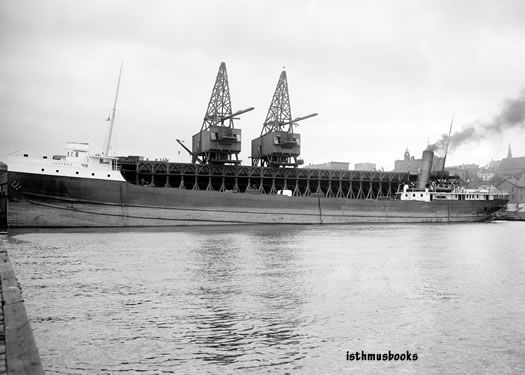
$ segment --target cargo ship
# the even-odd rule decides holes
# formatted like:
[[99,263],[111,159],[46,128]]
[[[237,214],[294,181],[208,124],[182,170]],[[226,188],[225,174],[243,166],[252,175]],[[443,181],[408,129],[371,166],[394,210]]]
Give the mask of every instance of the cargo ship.
[[317,114],[291,118],[286,71],[281,74],[260,136],[252,141],[251,165],[243,165],[238,157],[241,149],[241,129],[233,127],[238,116],[253,109],[232,112],[225,64],[221,63],[201,130],[192,137],[192,150],[179,142],[191,156],[193,163],[174,163],[163,160],[149,161],[137,156],[118,157],[109,155],[109,147],[115,115],[119,83],[103,151],[97,155],[91,152],[87,143],[67,142],[64,155],[10,155],[8,162],[8,227],[59,227],[66,228],[95,227],[144,227],[192,225],[269,224],[315,224],[469,222],[490,220],[508,202],[508,195],[492,188],[481,190],[464,190],[459,185],[459,179],[444,172],[432,173],[433,151],[423,151],[423,163],[418,175],[407,173],[312,169],[302,168],[300,158],[300,135],[293,130],[297,123]]

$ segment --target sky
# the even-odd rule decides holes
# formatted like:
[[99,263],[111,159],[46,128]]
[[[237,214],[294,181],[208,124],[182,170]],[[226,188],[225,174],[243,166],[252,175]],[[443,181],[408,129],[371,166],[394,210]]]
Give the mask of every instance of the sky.
[[[320,115],[301,122],[296,129],[301,135],[304,164],[338,161],[353,163],[372,162],[385,170],[393,170],[395,159],[402,159],[406,148],[416,157],[448,131],[453,116],[453,132],[495,118],[507,101],[525,95],[525,3],[521,1],[336,1],[332,0],[306,1],[240,1],[40,0],[0,0],[0,160],[7,163],[8,153],[63,154],[66,141],[89,142],[92,153],[101,153],[113,103],[120,64],[124,62],[112,142],[112,153],[188,162],[191,158],[174,140],[181,139],[190,147],[192,134],[199,132],[221,60],[226,63],[233,111],[255,106],[234,124],[243,133],[242,161],[250,165],[250,142],[260,134],[281,70],[286,69],[293,118],[315,112]],[[522,121],[504,130],[462,144],[447,155],[447,165],[474,163],[482,165],[505,157],[510,142],[514,156],[525,156],[525,126]]]

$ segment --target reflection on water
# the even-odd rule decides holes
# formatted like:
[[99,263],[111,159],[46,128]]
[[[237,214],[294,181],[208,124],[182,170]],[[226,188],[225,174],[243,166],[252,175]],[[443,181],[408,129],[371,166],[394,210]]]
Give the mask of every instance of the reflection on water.
[[[320,226],[278,226],[186,229],[177,231],[34,233],[17,234],[6,240],[13,265],[22,285],[28,311],[44,365],[48,373],[205,373],[256,372],[270,373],[411,372],[509,372],[525,370],[525,295],[525,255],[518,244],[525,243],[525,233],[520,222],[454,225]],[[418,362],[391,362],[371,363],[346,361],[346,350],[373,352],[417,352]]]
[[[190,278],[195,289],[187,291],[195,304],[186,318],[195,324],[195,329],[187,332],[187,340],[196,346],[193,358],[222,365],[242,364],[234,368],[246,368],[291,363],[305,356],[296,346],[307,336],[298,330],[305,325],[298,313],[304,302],[301,291],[286,285],[293,286],[298,267],[294,262],[294,251],[290,251],[282,245],[293,242],[294,234],[289,232],[274,232],[257,233],[253,236],[225,237],[207,236],[199,239],[190,261],[196,265],[191,271]],[[258,357],[265,354],[256,350],[261,346],[277,351],[287,348],[286,357],[274,363],[271,359],[263,363]],[[246,262],[253,264],[247,269]],[[250,307],[248,312],[244,306]]]

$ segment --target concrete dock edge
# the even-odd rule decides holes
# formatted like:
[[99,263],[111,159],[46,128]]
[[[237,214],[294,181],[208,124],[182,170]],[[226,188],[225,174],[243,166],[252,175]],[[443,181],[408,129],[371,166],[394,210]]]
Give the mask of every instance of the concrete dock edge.
[[2,332],[5,336],[5,341],[4,348],[0,345],[0,373],[15,374],[44,374],[35,340],[30,325],[25,308],[21,290],[9,259],[5,242],[5,238],[0,237],[0,272],[2,304],[3,328],[0,332],[0,339]]

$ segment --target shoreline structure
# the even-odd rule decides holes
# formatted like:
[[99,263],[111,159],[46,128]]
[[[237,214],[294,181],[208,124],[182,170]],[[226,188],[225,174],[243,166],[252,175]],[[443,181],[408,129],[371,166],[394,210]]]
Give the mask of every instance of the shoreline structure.
[[22,291],[10,262],[5,242],[7,237],[0,234],[0,287],[2,302],[2,307],[0,310],[0,374],[44,374],[38,350],[28,318],[24,304],[24,300],[22,295]]

